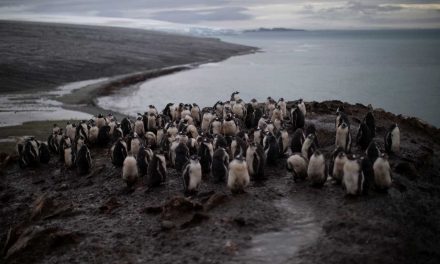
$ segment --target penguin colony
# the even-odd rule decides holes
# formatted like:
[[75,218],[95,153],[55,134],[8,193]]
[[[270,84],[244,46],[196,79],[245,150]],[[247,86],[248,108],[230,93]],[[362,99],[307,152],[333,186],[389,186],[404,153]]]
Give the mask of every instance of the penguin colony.
[[239,92],[234,92],[228,101],[217,101],[214,106],[201,109],[197,104],[169,103],[160,113],[153,105],[149,105],[146,112],[139,114],[134,122],[127,117],[118,122],[113,115],[104,116],[100,115],[88,121],[82,121],[77,124],[68,123],[64,129],[55,124],[46,144],[39,142],[32,137],[23,138],[17,144],[20,167],[35,166],[41,163],[48,163],[52,153],[68,169],[76,169],[78,174],[88,174],[93,164],[89,148],[100,147],[109,147],[109,159],[115,167],[122,167],[122,179],[130,190],[140,183],[152,188],[166,184],[168,175],[167,168],[173,167],[180,175],[184,193],[188,195],[197,192],[201,182],[211,180],[218,183],[226,184],[233,193],[244,192],[250,181],[260,181],[266,179],[264,171],[266,166],[278,166],[283,159],[294,181],[309,181],[311,185],[318,188],[322,187],[330,175],[336,184],[341,184],[348,195],[366,194],[370,187],[380,190],[386,190],[392,183],[391,172],[388,155],[400,153],[400,131],[398,125],[393,123],[384,139],[385,152],[380,151],[375,141],[375,122],[372,106],[360,124],[356,137],[356,145],[364,152],[361,156],[352,153],[352,140],[350,120],[342,105],[336,110],[334,152],[324,154],[320,148],[315,126],[311,124],[305,127],[307,110],[302,99],[295,101],[292,107],[288,107],[283,97],[276,101],[269,96],[263,104],[254,99],[246,104],[239,96]]

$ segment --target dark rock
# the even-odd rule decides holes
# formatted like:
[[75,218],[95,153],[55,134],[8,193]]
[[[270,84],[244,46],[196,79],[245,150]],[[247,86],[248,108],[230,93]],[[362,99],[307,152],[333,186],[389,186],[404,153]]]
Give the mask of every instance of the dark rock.
[[141,213],[152,214],[159,214],[163,212],[163,207],[161,206],[148,206],[141,210]]
[[203,209],[203,207],[200,203],[194,202],[187,198],[179,196],[171,198],[163,207],[162,216],[163,219],[172,219],[181,215],[184,214],[194,211]]
[[195,213],[192,218],[188,221],[184,222],[180,227],[182,229],[190,228],[196,226],[209,219],[210,218],[209,215],[204,214],[200,213]]
[[220,193],[213,193],[215,194],[211,195],[204,205],[204,210],[207,211],[227,201],[228,198],[227,195]]
[[103,213],[109,214],[110,213],[116,208],[120,207],[121,205],[117,200],[115,197],[111,197],[105,204],[100,207],[99,208],[100,212]]
[[170,230],[174,228],[176,227],[174,226],[176,226],[174,222],[165,220],[163,221],[161,221],[161,229],[164,230]]
[[394,170],[395,170],[395,172],[405,176],[412,180],[414,180],[418,178],[419,176],[418,172],[414,165],[414,164],[407,162],[402,162],[398,164],[397,164]]

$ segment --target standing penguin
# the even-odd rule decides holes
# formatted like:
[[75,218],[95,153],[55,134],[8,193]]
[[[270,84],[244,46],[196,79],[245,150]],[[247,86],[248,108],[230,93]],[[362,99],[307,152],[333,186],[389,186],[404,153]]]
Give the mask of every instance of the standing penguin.
[[279,105],[277,106],[279,106],[282,113],[282,121],[287,115],[287,105],[284,99],[285,98],[280,98],[277,104]]
[[102,147],[106,147],[109,143],[111,139],[110,135],[110,131],[111,127],[108,125],[103,125],[99,130],[97,140],[96,142],[98,146]]
[[200,161],[202,169],[202,174],[204,177],[208,176],[211,171],[212,161],[214,152],[213,150],[213,146],[209,139],[206,138],[205,137],[199,147],[198,154],[199,158],[200,156]]
[[291,116],[290,114],[291,119],[291,123],[294,129],[303,128],[304,128],[305,123],[305,119],[304,114],[301,109],[300,111],[299,104],[291,109]]
[[48,164],[50,160],[50,151],[46,143],[40,143],[39,148],[39,154],[40,162],[44,164]]
[[129,135],[132,131],[132,125],[131,121],[128,117],[124,117],[126,118],[122,119],[121,123],[121,127],[123,134],[123,136]]
[[250,177],[254,180],[260,180],[264,179],[264,175],[265,155],[263,149],[260,144],[257,144],[253,142],[248,146],[246,153],[246,160]]
[[209,132],[213,135],[217,135],[222,134],[222,123],[219,118],[215,118],[211,123],[209,128]]
[[215,151],[213,157],[212,168],[212,172],[214,180],[215,181],[219,183],[224,182],[226,181],[228,174],[229,155],[228,154],[224,147],[218,147]]
[[296,129],[292,137],[291,144],[291,149],[292,153],[301,153],[302,150],[302,146],[305,140],[304,137],[303,131],[301,128],[297,128],[299,129]]
[[371,141],[367,149],[366,150],[366,154],[369,160],[373,163],[375,162],[377,158],[381,155],[381,153],[377,145],[374,141]]
[[222,131],[225,136],[232,136],[236,134],[237,132],[237,126],[231,114],[228,114],[222,124]]
[[115,142],[111,148],[111,155],[112,163],[116,166],[123,166],[123,163],[128,154],[127,145],[125,141],[121,138]]
[[72,142],[75,138],[76,130],[76,125],[73,123],[67,122],[66,129],[65,128],[65,133],[70,139]]
[[63,151],[64,155],[64,159],[65,167],[68,168],[72,168],[75,163],[75,154],[71,147],[70,146],[68,147],[66,146]]
[[144,123],[143,120],[142,115],[138,114],[137,120],[135,121],[134,128],[134,132],[138,134],[139,135],[144,135],[145,133]]
[[290,140],[288,132],[285,128],[281,128],[279,132],[278,142],[280,154],[281,157],[285,157],[283,156],[288,152],[289,146],[289,140]]
[[39,144],[37,140],[33,137],[28,137],[23,140],[23,141],[18,143],[17,145],[17,149],[20,157],[19,158],[19,164],[21,168],[23,168],[27,166],[37,166],[40,164],[39,149]]
[[243,155],[245,154],[247,147],[246,141],[237,136],[233,136],[232,139],[230,146],[231,154],[233,157],[240,154]]
[[350,129],[350,123],[348,118],[345,112],[345,109],[343,105],[342,105],[337,108],[336,113],[335,128],[338,128],[338,126],[345,122]]
[[88,142],[91,144],[95,144],[97,140],[99,132],[99,128],[96,126],[92,126],[89,130],[88,138]]
[[305,104],[303,100],[304,99],[299,99],[297,104],[299,109],[300,109],[303,114],[304,118],[305,117],[307,112]]
[[189,156],[189,150],[186,144],[186,143],[180,141],[175,150],[175,168],[177,172],[181,172],[183,169],[184,165],[188,162]]
[[248,172],[248,168],[247,164],[242,156],[238,155],[240,156],[237,156],[231,161],[229,165],[228,182],[228,187],[231,191],[233,193],[239,193],[244,192],[244,188],[248,185],[250,181],[250,177]]
[[200,107],[195,103],[192,104],[191,112],[191,116],[193,119],[196,125],[200,125],[201,119],[200,111]]
[[351,151],[351,142],[352,138],[351,137],[351,133],[348,125],[344,122],[343,122],[337,127],[336,134],[335,147],[342,147],[346,153],[350,153]]
[[236,91],[232,93],[230,99],[230,101],[236,101],[240,99],[239,94],[238,96],[239,92],[237,91]]
[[374,175],[374,179],[375,185],[378,190],[386,190],[390,187],[392,183],[391,174],[391,170],[390,165],[388,161],[388,157],[385,153],[376,159],[376,160],[373,165]]
[[310,159],[310,158],[315,151],[317,147],[316,146],[314,143],[315,141],[315,134],[311,133],[306,138],[302,146],[301,151],[302,155],[308,159]]
[[277,163],[279,152],[279,148],[278,143],[275,136],[271,133],[269,132],[265,137],[263,140],[263,145],[266,158],[267,162],[267,164],[271,166],[275,166]]
[[287,159],[287,170],[291,172],[292,172],[294,181],[297,182],[297,181],[306,179],[307,177],[308,159],[303,156],[299,153],[296,153],[292,155]]
[[183,181],[184,193],[187,194],[195,193],[200,185],[202,180],[202,172],[201,165],[199,161],[198,156],[194,155],[190,157],[190,158],[183,170],[182,177]]
[[138,171],[139,177],[143,177],[147,174],[148,170],[149,163],[150,163],[152,159],[154,154],[152,150],[149,148],[145,147],[141,147],[141,148],[138,153],[138,155],[136,159],[138,168]]
[[400,130],[397,124],[392,124],[385,137],[385,141],[384,139],[385,145],[385,149],[387,153],[393,153],[395,154],[400,152]]
[[336,182],[337,183],[341,183],[343,176],[344,171],[343,171],[346,160],[347,162],[347,157],[343,149],[344,148],[339,147],[333,152],[332,157],[331,169],[330,172],[332,177]]
[[311,157],[309,162],[307,171],[308,177],[311,181],[312,186],[317,187],[322,187],[326,181],[327,177],[327,168],[325,158],[323,154],[318,150],[316,150]]
[[136,157],[140,148],[142,144],[142,142],[140,138],[138,136],[136,132],[134,132],[129,141],[130,143],[130,149],[129,149],[131,153],[134,157]]
[[363,150],[367,149],[368,146],[372,140],[373,139],[372,134],[369,127],[368,126],[365,122],[362,122],[359,127],[358,132],[356,137],[356,141],[357,143],[360,147]]
[[367,179],[371,176],[369,169],[367,165],[369,163],[367,159],[357,159],[354,155],[351,159],[347,159],[344,165],[344,170],[342,184],[346,191],[347,195],[358,195],[365,194],[368,190],[368,183],[369,179]]
[[86,174],[89,172],[92,165],[92,162],[90,152],[87,146],[86,145],[82,145],[78,152],[78,153],[75,160],[78,173],[81,175]]
[[164,155],[160,153],[155,153],[148,167],[147,179],[146,180],[146,185],[151,188],[151,187],[155,187],[159,186],[166,181],[167,173],[166,163]]
[[201,130],[206,133],[207,132],[208,132],[211,122],[214,120],[215,116],[214,114],[209,111],[203,114],[201,126]]
[[95,119],[95,123],[98,128],[98,129],[104,126],[105,124],[106,126],[106,121],[103,115],[102,114],[98,114],[98,115]]
[[127,186],[128,189],[132,189],[136,182],[138,178],[138,169],[136,159],[132,156],[127,156],[124,161],[123,164],[122,175],[122,179],[126,182]]
[[369,104],[368,107],[369,110],[364,119],[364,121],[368,127],[370,131],[372,138],[374,138],[376,134],[375,131],[376,130],[375,125],[375,119],[373,113],[373,108],[371,104]]

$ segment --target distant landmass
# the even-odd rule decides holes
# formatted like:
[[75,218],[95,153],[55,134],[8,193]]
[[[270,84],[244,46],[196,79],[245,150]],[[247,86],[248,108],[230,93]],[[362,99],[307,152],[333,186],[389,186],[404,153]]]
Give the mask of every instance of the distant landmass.
[[246,32],[282,32],[299,31],[305,31],[307,30],[301,29],[284,28],[280,27],[270,28],[266,28],[262,27],[262,28],[246,30],[243,31]]

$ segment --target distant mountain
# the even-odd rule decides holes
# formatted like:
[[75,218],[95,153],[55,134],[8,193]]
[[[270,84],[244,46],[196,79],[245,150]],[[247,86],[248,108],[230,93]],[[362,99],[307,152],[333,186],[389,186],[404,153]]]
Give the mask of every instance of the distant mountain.
[[246,30],[244,30],[245,34],[247,32],[283,32],[300,31],[305,31],[304,29],[300,29],[284,28],[279,27],[271,28],[263,28],[262,26],[262,28]]

